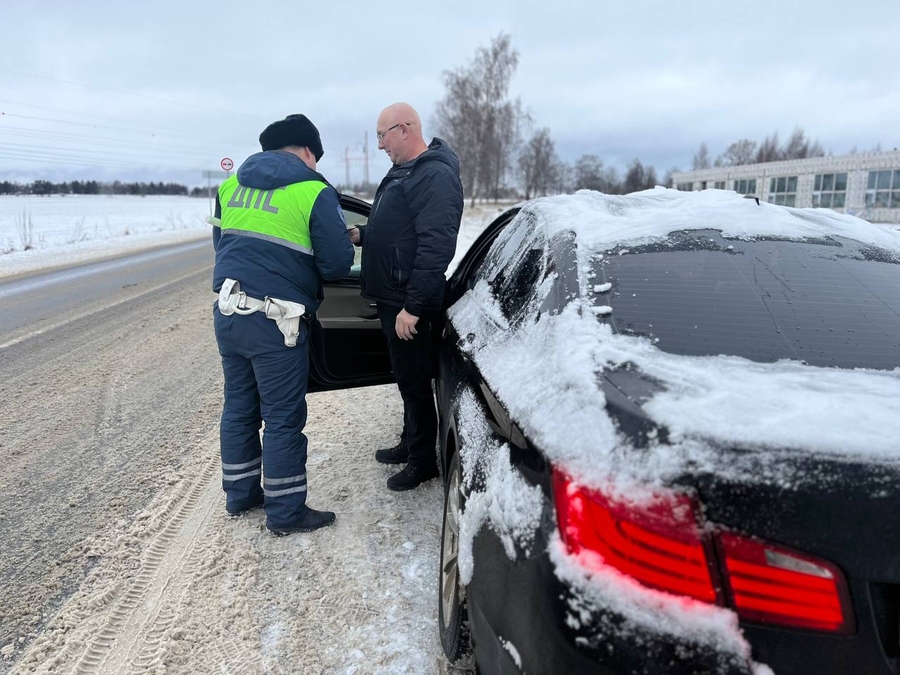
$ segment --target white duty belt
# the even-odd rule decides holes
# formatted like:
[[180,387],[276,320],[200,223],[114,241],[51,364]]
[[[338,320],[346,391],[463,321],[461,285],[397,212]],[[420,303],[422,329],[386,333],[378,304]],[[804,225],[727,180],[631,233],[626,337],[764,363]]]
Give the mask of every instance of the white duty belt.
[[223,315],[229,316],[235,313],[243,315],[253,314],[258,311],[263,311],[266,317],[273,320],[284,337],[284,342],[287,347],[293,347],[297,344],[300,320],[307,310],[303,304],[278,299],[267,296],[262,300],[247,296],[245,292],[241,291],[239,281],[228,278],[223,283],[219,293],[218,308]]

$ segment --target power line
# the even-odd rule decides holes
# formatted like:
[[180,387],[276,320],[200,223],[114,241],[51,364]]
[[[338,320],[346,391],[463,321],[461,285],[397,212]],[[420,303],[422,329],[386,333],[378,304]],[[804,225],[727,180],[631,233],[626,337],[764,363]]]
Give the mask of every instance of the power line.
[[161,169],[174,170],[196,170],[191,168],[182,166],[167,166],[139,164],[117,161],[98,161],[94,158],[81,159],[75,158],[49,158],[44,155],[36,155],[19,151],[7,151],[0,155],[0,160],[9,159],[19,162],[30,162],[39,163],[44,165],[52,164],[72,165],[99,168],[109,168],[145,170]]
[[5,117],[13,118],[26,119],[38,121],[50,122],[95,128],[102,128],[141,134],[142,135],[150,134],[152,136],[158,135],[193,139],[197,136],[184,134],[175,134],[167,132],[158,132],[131,128],[97,124],[88,122],[79,122],[75,121],[54,119],[8,113],[4,111],[0,111],[0,120]]
[[[51,160],[59,158],[97,159],[101,160],[108,159],[119,161],[138,163],[145,160],[136,158],[132,155],[124,155],[113,152],[87,150],[83,149],[39,148],[0,143],[1,157],[9,152],[24,153],[34,156],[44,156]],[[150,158],[150,161],[158,162],[167,160],[171,163],[182,163],[186,161],[196,162],[200,164],[205,163],[196,156],[174,157],[168,154],[167,156]]]
[[68,114],[99,118],[117,122],[122,120],[118,117],[114,117],[81,111],[75,111],[26,103],[9,99],[0,98],[0,103],[4,103],[42,110],[46,110]]
[[[179,101],[125,90],[79,82],[65,80],[58,78],[19,71],[4,68],[0,68],[0,72],[4,72],[39,79],[110,92],[118,94],[158,101],[180,106],[222,114],[222,110],[186,103]],[[226,113],[232,115],[236,113],[230,112]]]
[[202,157],[198,155],[180,155],[166,154],[150,157],[137,157],[131,153],[112,150],[92,150],[81,148],[73,149],[54,147],[40,147],[0,142],[0,160],[11,157],[15,154],[20,156],[25,155],[36,158],[43,157],[50,163],[66,159],[74,159],[99,163],[107,161],[132,163],[136,166],[152,163],[161,163],[172,166],[182,166],[186,163],[202,166],[213,164],[214,160],[212,156]]
[[196,146],[187,146],[180,144],[157,142],[139,141],[121,138],[116,138],[105,136],[97,136],[54,131],[9,125],[2,125],[0,129],[0,135],[5,134],[34,138],[49,137],[49,140],[67,140],[71,139],[90,140],[93,145],[138,146],[163,150],[170,148],[177,150],[193,150],[199,152],[208,152],[212,154],[218,154],[221,150],[214,151],[209,148],[203,148]]
[[[43,158],[49,163],[72,160],[97,163],[115,163],[128,164],[138,167],[148,163],[126,157],[107,155],[96,156],[79,152],[47,152],[36,150],[17,148],[0,148],[0,160],[18,157]],[[184,160],[178,160],[166,162],[164,158],[155,158],[151,161],[157,164],[162,163],[175,167],[184,165]]]
[[[26,152],[36,155],[43,155],[49,157],[75,157],[86,159],[93,157],[100,159],[108,158],[114,160],[139,161],[132,153],[110,150],[73,149],[56,147],[52,148],[44,148],[28,145],[0,142],[0,153],[10,152]],[[199,164],[213,164],[214,159],[211,155],[203,159],[196,155],[178,155],[167,153],[162,156],[143,158],[143,161],[152,161],[169,160],[183,162],[187,161]]]

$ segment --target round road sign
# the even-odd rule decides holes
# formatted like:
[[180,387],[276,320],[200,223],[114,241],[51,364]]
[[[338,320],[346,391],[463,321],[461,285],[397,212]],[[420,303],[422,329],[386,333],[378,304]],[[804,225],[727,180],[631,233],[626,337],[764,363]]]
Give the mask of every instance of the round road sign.
[[232,159],[226,157],[221,160],[221,166],[223,170],[228,171],[232,170],[234,166]]

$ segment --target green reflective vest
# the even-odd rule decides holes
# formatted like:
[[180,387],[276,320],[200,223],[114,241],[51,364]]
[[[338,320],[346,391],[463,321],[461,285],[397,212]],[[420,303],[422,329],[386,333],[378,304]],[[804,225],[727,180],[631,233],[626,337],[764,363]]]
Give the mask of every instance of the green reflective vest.
[[310,215],[319,193],[328,186],[319,180],[303,181],[272,190],[262,190],[245,187],[238,183],[237,176],[233,175],[223,182],[219,189],[219,199],[221,207],[221,235],[244,235],[266,240],[312,255],[313,251],[309,227]]

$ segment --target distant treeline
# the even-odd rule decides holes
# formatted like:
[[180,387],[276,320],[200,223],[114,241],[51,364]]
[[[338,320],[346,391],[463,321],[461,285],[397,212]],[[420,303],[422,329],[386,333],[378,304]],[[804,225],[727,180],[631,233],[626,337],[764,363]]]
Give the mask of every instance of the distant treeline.
[[137,182],[126,183],[115,181],[111,183],[94,181],[76,181],[56,183],[44,180],[37,180],[31,183],[21,183],[6,181],[0,182],[0,195],[137,195],[141,196],[152,195],[176,195],[198,197],[206,196],[207,192],[206,188],[197,187],[190,189],[187,186],[175,183]]

